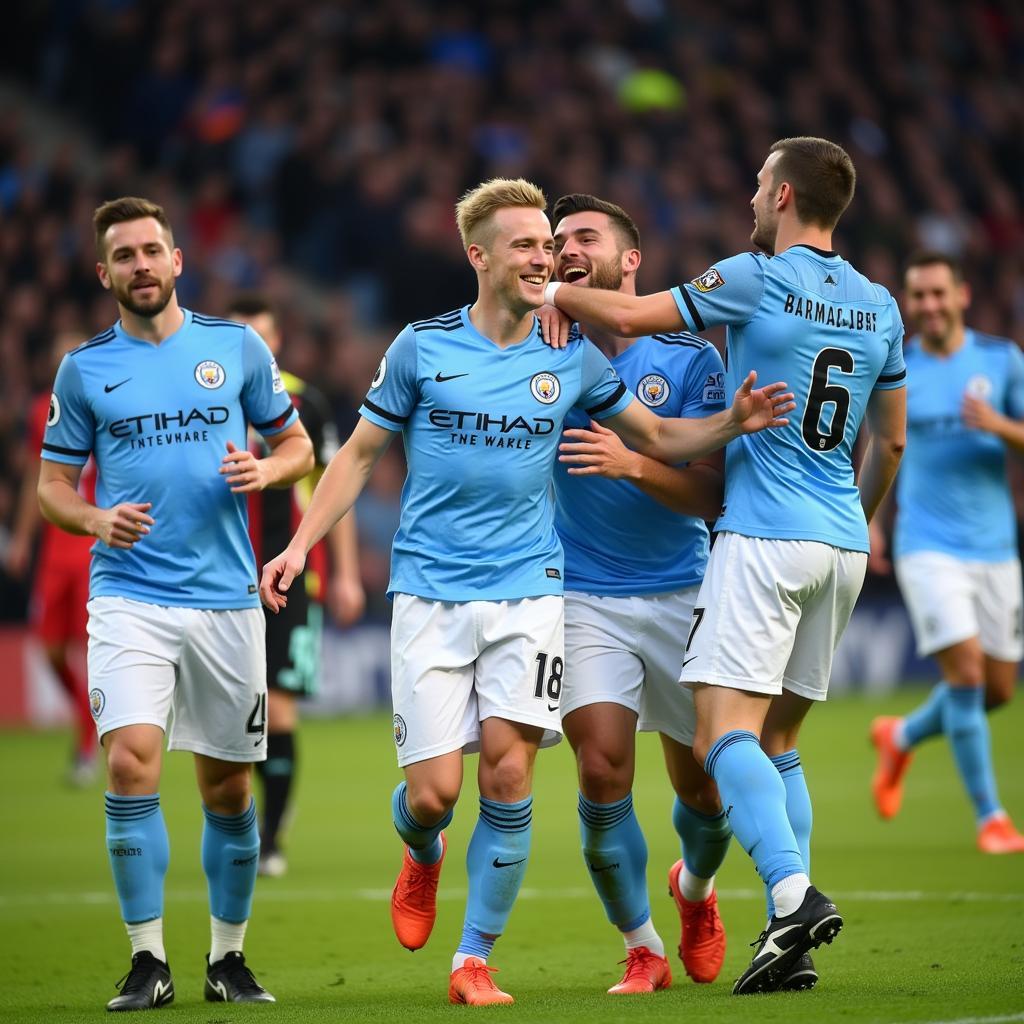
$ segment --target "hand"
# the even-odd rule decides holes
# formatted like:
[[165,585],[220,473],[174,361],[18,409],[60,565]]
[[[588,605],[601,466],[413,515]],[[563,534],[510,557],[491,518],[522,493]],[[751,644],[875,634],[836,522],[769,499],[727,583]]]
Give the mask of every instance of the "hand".
[[287,605],[287,592],[295,579],[304,569],[306,556],[299,551],[288,548],[264,566],[259,589],[261,600],[266,607],[276,614]]
[[130,549],[144,536],[150,532],[150,527],[155,524],[155,520],[147,514],[152,505],[149,501],[144,503],[123,503],[109,509],[100,509],[95,535],[98,539],[109,547],[119,549]]
[[573,443],[562,442],[559,446],[559,462],[570,464],[569,475],[597,475],[610,479],[635,479],[638,475],[639,456],[625,446],[616,433],[591,420],[590,429],[576,428],[565,430],[563,436]]
[[225,476],[232,493],[252,493],[264,490],[270,483],[264,468],[263,461],[246,449],[239,449],[229,440],[227,446],[228,455],[223,458],[219,473]]
[[885,533],[875,517],[868,525],[870,552],[867,565],[868,571],[878,575],[885,576],[890,574],[892,570],[892,563],[886,555],[887,543]]
[[1004,419],[989,403],[982,399],[965,394],[961,407],[961,417],[964,423],[968,428],[997,434]]
[[753,386],[757,379],[756,371],[750,371],[735,394],[733,404],[728,411],[739,434],[749,434],[765,429],[788,425],[789,420],[783,415],[795,408],[794,395],[785,391],[787,385],[782,382],[777,382],[755,390]]
[[21,579],[26,575],[31,561],[32,551],[32,544],[31,540],[26,541],[15,534],[11,540],[6,552],[5,567],[7,574],[13,579]]
[[361,582],[338,572],[331,579],[327,596],[327,602],[330,613],[338,624],[344,626],[352,625],[360,619],[365,608],[366,595]]
[[555,306],[550,304],[544,304],[534,312],[540,322],[542,335],[544,342],[554,349],[562,349],[567,347],[571,327],[574,321]]

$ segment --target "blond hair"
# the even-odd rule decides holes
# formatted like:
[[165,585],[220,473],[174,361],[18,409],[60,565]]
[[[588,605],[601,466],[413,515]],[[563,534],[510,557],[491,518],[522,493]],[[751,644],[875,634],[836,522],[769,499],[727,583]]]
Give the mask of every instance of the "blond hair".
[[543,191],[537,186],[521,178],[515,179],[494,178],[466,192],[456,205],[457,226],[464,246],[467,250],[471,244],[487,245],[493,237],[492,215],[499,209],[510,207],[527,207],[545,211],[547,204]]

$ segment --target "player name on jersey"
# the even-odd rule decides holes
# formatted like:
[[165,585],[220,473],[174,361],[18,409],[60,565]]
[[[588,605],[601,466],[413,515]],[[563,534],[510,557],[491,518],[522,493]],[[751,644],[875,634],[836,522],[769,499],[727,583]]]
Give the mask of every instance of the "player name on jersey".
[[864,331],[877,332],[878,319],[876,311],[851,308],[845,308],[824,302],[820,300],[794,294],[790,292],[785,297],[784,312],[821,325],[856,331]]

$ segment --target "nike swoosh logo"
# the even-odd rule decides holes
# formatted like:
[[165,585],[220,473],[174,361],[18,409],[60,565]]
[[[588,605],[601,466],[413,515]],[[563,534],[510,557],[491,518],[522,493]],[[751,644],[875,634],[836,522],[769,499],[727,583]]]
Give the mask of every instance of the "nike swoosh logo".
[[559,710],[559,705],[550,705],[549,703],[548,708],[549,712],[554,712]]
[[509,862],[501,862],[496,856],[492,863],[495,868],[502,868],[516,865],[524,862],[526,859],[525,857],[515,861]]
[[469,373],[464,373],[449,375],[442,375],[439,371],[435,377],[435,382],[440,383],[463,377],[467,376]]
[[132,379],[130,377],[123,380],[116,384],[110,385],[105,385],[104,388],[105,393],[109,393],[115,390]]
[[263,737],[261,737],[255,741],[254,742],[254,747],[258,747],[263,741]]
[[682,664],[683,669],[691,662],[699,656],[693,656],[685,660]]
[[588,862],[588,866],[593,873],[600,873],[600,872],[612,869],[618,869],[620,866],[618,862],[608,864],[600,866],[596,866]]
[[759,957],[767,954],[773,958],[777,958],[787,952],[790,947],[784,948],[778,945],[777,939],[782,937],[788,934],[795,929],[799,929],[801,925],[792,925],[779,930],[767,937],[765,943],[758,952],[757,956]]

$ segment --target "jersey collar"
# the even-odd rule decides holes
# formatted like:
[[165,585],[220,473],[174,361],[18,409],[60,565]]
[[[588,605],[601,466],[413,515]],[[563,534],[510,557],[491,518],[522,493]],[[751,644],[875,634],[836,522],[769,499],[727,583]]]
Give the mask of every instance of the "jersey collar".
[[824,258],[834,258],[839,256],[838,252],[834,250],[826,250],[804,243],[797,243],[789,247],[790,249],[799,247],[808,249],[814,253]]

